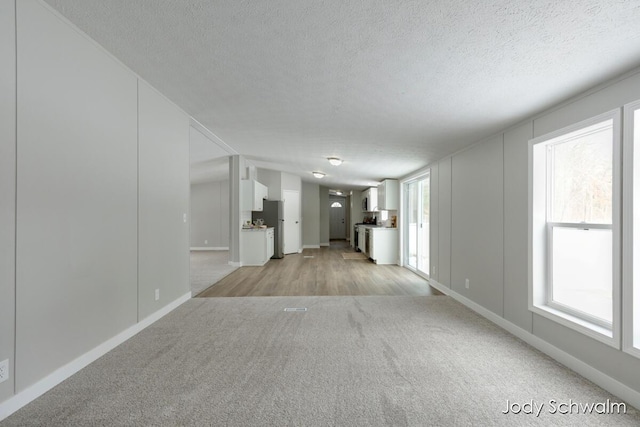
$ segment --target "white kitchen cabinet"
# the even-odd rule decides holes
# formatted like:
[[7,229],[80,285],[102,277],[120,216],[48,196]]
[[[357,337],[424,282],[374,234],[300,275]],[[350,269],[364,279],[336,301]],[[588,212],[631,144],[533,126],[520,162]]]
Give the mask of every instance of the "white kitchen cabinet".
[[[372,187],[362,192],[363,212],[374,212],[379,211],[378,206],[378,188]],[[364,203],[365,198],[367,201],[365,210]]]
[[370,232],[370,250],[369,257],[377,264],[397,264],[399,251],[398,244],[398,228],[387,228],[381,227],[377,228],[373,227]]
[[255,180],[242,180],[242,210],[249,211],[263,211],[263,200],[268,198],[268,189],[266,186]]
[[242,255],[241,257],[243,266],[261,266],[267,263],[274,253],[274,228],[259,229],[242,230],[241,234],[242,238]]
[[399,206],[399,184],[398,180],[392,179],[385,179],[378,187],[378,206],[379,210],[398,210]]
[[267,239],[267,260],[271,258],[274,254],[275,247],[274,242],[275,244],[274,233],[274,228],[269,228],[266,235]]
[[363,254],[365,251],[365,230],[363,226],[358,226],[358,238],[357,247]]

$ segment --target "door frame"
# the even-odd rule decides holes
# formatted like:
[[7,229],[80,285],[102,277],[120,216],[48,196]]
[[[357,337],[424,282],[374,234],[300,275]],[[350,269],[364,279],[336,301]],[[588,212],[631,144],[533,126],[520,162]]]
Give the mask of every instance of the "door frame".
[[[400,195],[401,199],[400,230],[400,257],[401,265],[425,277],[430,277],[430,272],[431,256],[429,256],[429,264],[427,267],[427,271],[418,269],[420,255],[417,247],[416,250],[416,267],[411,266],[408,261],[409,251],[409,234],[410,230],[409,223],[409,205],[408,188],[409,184],[416,183],[418,186],[418,200],[421,201],[423,193],[420,181],[425,179],[429,179],[429,188],[431,185],[431,169],[427,169],[402,181]],[[431,253],[431,221],[429,224],[429,239],[425,243],[428,248],[429,253]],[[431,190],[430,188],[429,203],[429,210],[431,210]],[[422,215],[419,211],[420,218]],[[416,246],[419,247],[419,242]]]

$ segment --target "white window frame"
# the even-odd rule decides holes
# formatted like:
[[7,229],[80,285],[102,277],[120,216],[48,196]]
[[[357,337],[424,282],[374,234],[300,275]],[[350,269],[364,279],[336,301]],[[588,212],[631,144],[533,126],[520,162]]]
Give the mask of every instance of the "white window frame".
[[[529,215],[528,239],[529,243],[529,269],[528,273],[529,283],[529,310],[536,314],[554,321],[613,347],[619,349],[621,344],[621,268],[621,220],[621,186],[620,167],[621,117],[620,108],[610,111],[530,140],[528,149],[529,183],[528,189]],[[612,120],[613,130],[613,161],[612,170],[613,176],[612,237],[613,276],[612,281],[612,324],[549,300],[552,292],[550,234],[554,227],[589,228],[610,228],[606,224],[575,224],[546,222],[549,214],[548,194],[551,190],[548,185],[548,175],[546,153],[547,146],[556,138],[608,120]]]
[[[622,211],[623,231],[622,236],[623,258],[622,262],[623,268],[622,274],[623,290],[623,351],[633,356],[640,358],[640,343],[634,343],[634,309],[633,305],[634,295],[634,276],[633,272],[634,262],[634,204],[640,205],[640,201],[634,201],[634,178],[635,174],[640,173],[640,151],[634,149],[634,132],[640,132],[640,129],[634,129],[634,115],[636,111],[640,111],[640,100],[624,105],[623,162],[623,202]],[[639,170],[634,172],[634,167]],[[640,317],[640,312],[635,314]],[[638,157],[637,161],[634,156]]]

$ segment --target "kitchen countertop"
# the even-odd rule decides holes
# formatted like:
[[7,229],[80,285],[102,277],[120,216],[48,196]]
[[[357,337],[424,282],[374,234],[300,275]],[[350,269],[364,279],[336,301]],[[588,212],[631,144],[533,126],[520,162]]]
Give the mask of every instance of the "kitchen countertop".
[[369,224],[358,224],[358,227],[375,229],[388,230],[397,230],[397,227],[387,227],[379,225]]
[[274,227],[269,227],[263,228],[255,227],[253,228],[242,228],[242,231],[245,232],[257,232],[266,231],[270,229],[274,229]]

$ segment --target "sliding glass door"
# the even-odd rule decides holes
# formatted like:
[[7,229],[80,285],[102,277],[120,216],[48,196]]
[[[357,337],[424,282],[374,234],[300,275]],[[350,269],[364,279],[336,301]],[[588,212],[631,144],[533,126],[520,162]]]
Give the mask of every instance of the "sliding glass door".
[[430,220],[429,216],[430,206],[430,175],[426,174],[404,184],[405,200],[405,210],[404,219],[407,226],[405,229],[405,246],[404,250],[405,256],[405,264],[411,268],[428,275],[430,267],[429,259],[430,239]]

